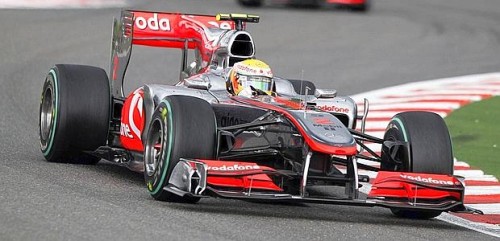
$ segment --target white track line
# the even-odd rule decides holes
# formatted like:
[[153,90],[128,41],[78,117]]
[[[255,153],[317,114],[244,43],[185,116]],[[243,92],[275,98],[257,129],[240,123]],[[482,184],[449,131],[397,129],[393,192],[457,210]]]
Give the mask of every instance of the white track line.
[[[395,115],[399,113],[399,111],[394,111],[376,110],[370,110],[368,115],[367,117],[368,119],[373,118],[386,118],[390,119],[391,118]],[[438,114],[443,117],[447,115],[447,113],[445,112],[436,111],[435,113]]]
[[454,166],[465,167],[469,167],[471,166],[467,163],[466,162],[458,161],[455,159],[454,162]]
[[[387,95],[391,97],[388,97],[370,102],[371,104],[386,103],[410,102],[415,101],[430,101],[434,100],[436,101],[445,100],[468,101],[478,101],[482,99],[483,98],[479,95],[471,95],[469,96],[456,94],[458,95],[431,95],[423,96],[419,94],[420,95],[414,95],[410,96],[406,95]],[[360,102],[362,103],[357,103],[361,105],[364,103]]]
[[390,121],[373,121],[369,122],[367,121],[366,125],[366,129],[385,129],[387,126],[389,122]]
[[457,216],[446,213],[444,213],[437,217],[438,221],[439,220],[454,224],[460,226],[474,230],[485,234],[500,238],[500,226],[491,224],[481,223],[475,223]]
[[500,195],[500,186],[467,186],[465,190],[465,195]]
[[472,177],[478,177],[485,176],[484,172],[481,170],[475,170],[471,169],[469,170],[456,170],[455,169],[454,174],[460,176],[467,178],[465,179]]
[[375,110],[400,109],[410,109],[412,108],[425,110],[423,109],[456,109],[460,107],[461,105],[455,102],[434,102],[436,103],[430,102],[414,102],[402,103],[399,102],[395,103],[387,103],[372,105],[370,105],[369,109],[371,110]]
[[494,182],[498,182],[498,179],[495,177],[491,175],[485,175],[481,176],[477,176],[471,177],[467,177],[466,180],[473,181],[481,181]]
[[382,139],[385,133],[384,131],[366,131],[367,134],[377,137]]
[[[496,82],[500,79],[500,73],[492,73],[490,74],[485,74],[465,76],[459,77],[447,78],[435,80],[431,80],[419,82],[415,82],[388,88],[380,89],[359,94],[350,97],[354,98],[352,99],[362,101],[364,97],[370,100],[375,100],[380,98],[386,95],[395,94],[404,94],[410,90],[411,91],[417,89],[430,89],[434,88],[439,89],[439,86],[446,86],[446,84],[471,84],[476,83],[480,85],[485,83]],[[488,81],[488,79],[492,79],[496,81]],[[473,94],[469,92],[468,94]]]
[[473,208],[478,209],[484,212],[484,214],[500,214],[500,203],[496,203],[492,204],[468,204],[465,206],[469,206]]

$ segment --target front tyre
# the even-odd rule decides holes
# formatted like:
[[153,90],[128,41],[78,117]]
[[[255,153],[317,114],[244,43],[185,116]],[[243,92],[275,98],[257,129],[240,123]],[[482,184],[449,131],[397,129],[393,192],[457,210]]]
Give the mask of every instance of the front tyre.
[[195,97],[185,96],[168,96],[163,99],[156,109],[151,119],[150,125],[145,142],[144,165],[145,165],[144,172],[145,181],[149,192],[154,199],[162,201],[193,203],[199,201],[199,198],[180,197],[163,189],[168,184],[172,170],[181,158],[215,159],[216,150],[216,120],[214,112],[210,104],[204,100]]
[[50,162],[58,162],[88,164],[96,164],[101,159],[85,153],[85,151],[93,151],[106,143],[109,125],[110,101],[110,91],[108,79],[105,71],[97,67],[77,65],[58,64],[50,70],[43,85],[39,113],[39,133],[41,150],[46,160]]
[[[451,140],[448,129],[442,117],[434,113],[428,112],[403,112],[394,116],[389,123],[384,136],[384,141],[400,141],[408,143],[407,149],[399,146],[397,150],[382,150],[382,157],[381,170],[388,171],[394,171],[422,173],[453,175],[453,157]],[[427,219],[435,217],[442,213],[439,211],[418,211],[392,208],[391,211],[397,216],[409,218]]]

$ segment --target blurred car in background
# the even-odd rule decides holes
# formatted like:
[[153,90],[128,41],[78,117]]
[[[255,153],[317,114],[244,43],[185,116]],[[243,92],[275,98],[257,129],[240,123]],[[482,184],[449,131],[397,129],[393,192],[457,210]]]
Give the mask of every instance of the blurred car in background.
[[338,7],[345,8],[356,11],[364,12],[369,10],[370,6],[370,0],[266,0],[236,0],[241,5],[247,7],[259,7],[263,6],[267,2],[274,4],[284,4],[289,6],[318,8],[321,7]]

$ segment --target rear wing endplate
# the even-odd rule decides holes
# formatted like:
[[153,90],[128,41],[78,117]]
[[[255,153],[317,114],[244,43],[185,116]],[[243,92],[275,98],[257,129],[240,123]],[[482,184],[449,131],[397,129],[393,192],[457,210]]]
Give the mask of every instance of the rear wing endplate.
[[124,98],[123,87],[124,76],[131,56],[132,45],[139,45],[168,48],[189,49],[197,49],[204,61],[208,62],[217,44],[218,38],[222,32],[235,29],[237,24],[241,24],[245,22],[258,22],[258,16],[242,14],[232,16],[231,14],[220,17],[208,15],[198,15],[175,13],[155,12],[123,10],[119,19],[114,18],[110,69],[109,76],[113,97],[120,98]]

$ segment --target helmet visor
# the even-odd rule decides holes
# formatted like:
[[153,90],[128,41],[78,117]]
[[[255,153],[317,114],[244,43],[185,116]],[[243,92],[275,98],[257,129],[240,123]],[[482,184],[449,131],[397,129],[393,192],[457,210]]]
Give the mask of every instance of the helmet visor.
[[255,88],[255,89],[259,89],[263,91],[267,92],[271,91],[272,85],[272,79],[268,77],[262,76],[247,76],[241,75],[240,74],[239,79],[240,82],[243,87],[247,87],[251,86]]

